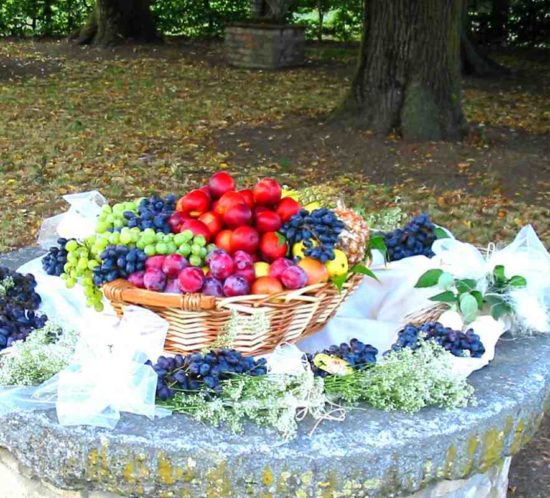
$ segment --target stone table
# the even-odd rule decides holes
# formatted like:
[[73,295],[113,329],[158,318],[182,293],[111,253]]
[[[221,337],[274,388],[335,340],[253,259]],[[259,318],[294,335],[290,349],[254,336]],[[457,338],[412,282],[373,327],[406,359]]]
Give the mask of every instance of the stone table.
[[521,340],[501,339],[491,366],[473,374],[470,379],[476,390],[477,406],[451,410],[426,409],[414,415],[366,409],[351,411],[345,422],[324,422],[309,437],[312,421],[303,421],[299,437],[285,444],[274,432],[250,426],[243,435],[234,435],[224,430],[205,426],[178,415],[153,421],[137,416],[124,415],[114,431],[85,427],[60,427],[52,410],[0,416],[1,480],[0,497],[98,496],[169,497],[173,496],[206,497],[361,497],[365,496],[462,497],[505,497],[510,456],[517,453],[538,429],[549,396],[550,364],[550,337],[540,336]]

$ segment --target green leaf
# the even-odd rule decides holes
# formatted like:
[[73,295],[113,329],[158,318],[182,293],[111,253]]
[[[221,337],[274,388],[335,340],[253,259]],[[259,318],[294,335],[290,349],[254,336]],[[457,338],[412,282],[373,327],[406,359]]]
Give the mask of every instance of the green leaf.
[[382,235],[372,235],[368,242],[367,249],[369,251],[377,250],[380,251],[385,259],[387,254],[387,247],[385,243],[384,236]]
[[430,270],[421,275],[415,286],[415,288],[424,288],[431,287],[437,285],[439,279],[443,273],[443,270],[439,269],[434,269]]
[[506,281],[505,273],[505,269],[503,265],[497,265],[494,267],[493,274],[494,278],[496,282],[501,283],[505,283]]
[[455,303],[457,300],[457,296],[451,291],[445,291],[443,292],[435,295],[429,298],[432,301],[436,302],[451,303]]
[[527,284],[527,280],[522,276],[518,275],[514,275],[509,279],[508,284],[508,285],[519,288],[525,287]]
[[441,239],[450,238],[448,231],[441,227],[435,227],[435,228],[434,232],[437,239]]
[[462,293],[466,293],[471,292],[471,291],[476,289],[477,282],[473,279],[461,279],[456,281],[456,287],[458,292],[462,294]]
[[495,293],[489,293],[484,296],[485,301],[490,305],[495,305],[500,304],[505,302],[504,298],[500,295]]
[[345,283],[347,279],[347,275],[343,274],[345,275],[339,275],[331,277],[331,281],[340,292],[341,292]]
[[478,311],[478,303],[476,298],[470,293],[467,293],[460,296],[459,304],[460,310],[466,322],[470,322],[474,320],[477,315]]
[[480,310],[483,308],[484,304],[484,300],[483,296],[481,292],[477,290],[474,290],[469,293],[477,300],[478,308]]
[[286,239],[280,232],[276,232],[276,234],[279,244],[281,245],[285,244],[287,240]]
[[368,276],[380,282],[378,278],[374,272],[367,267],[363,265],[359,264],[357,264],[351,268],[349,272],[353,274],[360,274]]
[[491,306],[490,312],[492,317],[496,320],[504,316],[512,313],[512,309],[509,304],[503,301],[503,302]]

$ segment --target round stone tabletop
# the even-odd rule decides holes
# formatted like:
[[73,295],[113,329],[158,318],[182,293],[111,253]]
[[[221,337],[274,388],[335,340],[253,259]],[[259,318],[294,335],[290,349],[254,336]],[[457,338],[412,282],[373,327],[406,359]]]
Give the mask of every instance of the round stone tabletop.
[[307,420],[301,423],[298,438],[284,443],[275,432],[251,426],[241,435],[199,424],[180,415],[152,421],[143,417],[124,415],[114,431],[85,427],[63,427],[57,424],[55,411],[23,412],[0,416],[0,445],[12,453],[33,475],[59,488],[102,491],[127,496],[242,497],[246,496],[323,497],[397,496],[411,494],[436,481],[462,479],[488,470],[519,451],[538,428],[549,394],[550,364],[550,336],[539,336],[515,340],[504,336],[498,344],[495,360],[489,366],[473,374],[470,379],[476,390],[477,405],[453,410],[425,409],[414,415],[363,408],[351,411],[344,422],[324,422],[309,436],[314,423]]

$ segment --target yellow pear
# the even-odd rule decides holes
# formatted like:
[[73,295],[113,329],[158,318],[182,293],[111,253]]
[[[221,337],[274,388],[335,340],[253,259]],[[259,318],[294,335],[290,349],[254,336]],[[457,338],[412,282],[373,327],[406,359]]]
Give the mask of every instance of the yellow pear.
[[335,255],[334,259],[327,262],[325,265],[328,271],[330,277],[334,277],[347,274],[349,269],[348,259],[345,253],[338,249],[334,250]]
[[258,262],[254,263],[254,269],[256,278],[264,277],[269,275],[269,271],[270,267],[269,263],[259,261],[261,262]]

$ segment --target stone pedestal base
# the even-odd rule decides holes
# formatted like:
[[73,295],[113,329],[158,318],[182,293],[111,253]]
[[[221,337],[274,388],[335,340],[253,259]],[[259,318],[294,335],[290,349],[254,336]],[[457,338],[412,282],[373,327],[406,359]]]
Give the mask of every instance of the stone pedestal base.
[[[5,449],[0,449],[0,498],[122,498],[121,495],[104,492],[62,490],[33,477],[31,471],[20,463]],[[501,464],[493,466],[486,472],[482,474],[475,474],[468,479],[458,480],[447,480],[438,482],[406,498],[506,498],[508,481],[508,473],[512,457],[508,457]]]
[[511,461],[511,457],[507,457],[501,464],[493,466],[486,472],[482,474],[476,474],[467,479],[447,481],[440,481],[412,495],[410,495],[406,498],[506,498],[507,494],[509,469]]
[[251,24],[239,24],[226,27],[225,33],[225,50],[227,59],[230,64],[235,66],[249,68],[277,69],[302,65],[305,60],[304,50],[305,38],[305,28],[301,26],[287,25]]

